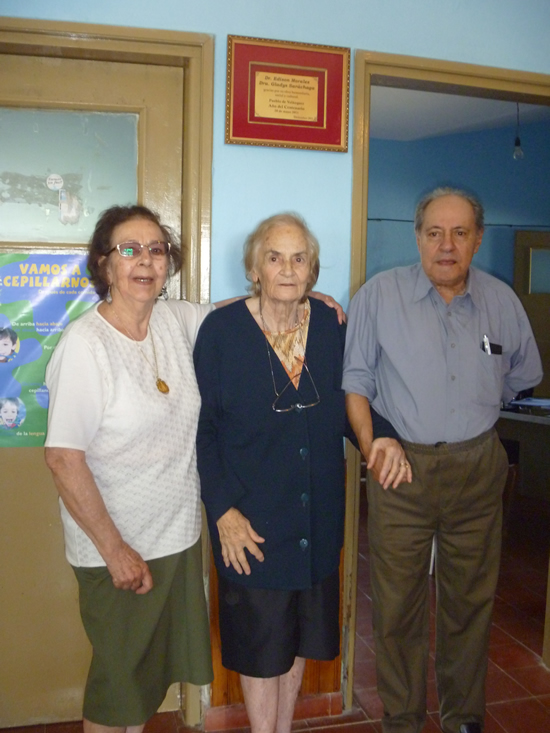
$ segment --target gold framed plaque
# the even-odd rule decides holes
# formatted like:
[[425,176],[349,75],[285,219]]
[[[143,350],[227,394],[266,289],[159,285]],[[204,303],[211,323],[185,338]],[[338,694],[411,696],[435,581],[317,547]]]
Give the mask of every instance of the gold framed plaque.
[[350,50],[346,48],[234,36],[228,36],[227,96],[225,143],[311,149],[347,152],[348,134]]

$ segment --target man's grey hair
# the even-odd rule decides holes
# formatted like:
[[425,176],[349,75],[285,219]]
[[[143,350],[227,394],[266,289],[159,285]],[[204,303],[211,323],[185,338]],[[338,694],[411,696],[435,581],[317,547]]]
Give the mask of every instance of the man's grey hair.
[[474,214],[475,224],[478,231],[484,230],[484,210],[482,204],[476,196],[463,190],[450,187],[438,187],[422,198],[416,207],[414,223],[415,232],[419,233],[422,228],[427,207],[436,199],[446,196],[458,196],[468,202],[472,207]]

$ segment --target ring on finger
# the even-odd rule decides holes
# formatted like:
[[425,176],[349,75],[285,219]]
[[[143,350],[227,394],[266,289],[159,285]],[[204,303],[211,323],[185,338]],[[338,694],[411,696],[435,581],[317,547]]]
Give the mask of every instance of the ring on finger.
[[400,467],[404,468],[408,468],[409,467],[409,463],[406,461],[400,461]]

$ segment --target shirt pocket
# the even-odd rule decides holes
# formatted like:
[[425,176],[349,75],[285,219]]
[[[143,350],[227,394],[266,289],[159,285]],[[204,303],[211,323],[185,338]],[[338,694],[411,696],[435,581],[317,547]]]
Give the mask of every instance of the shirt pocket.
[[477,360],[477,399],[479,404],[493,407],[501,405],[504,382],[503,375],[503,356],[500,354],[487,354],[481,350]]

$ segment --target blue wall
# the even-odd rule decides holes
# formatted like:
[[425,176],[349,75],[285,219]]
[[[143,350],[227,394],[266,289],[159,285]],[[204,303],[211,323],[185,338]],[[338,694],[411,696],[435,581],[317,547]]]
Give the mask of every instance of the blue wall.
[[262,217],[290,207],[302,213],[320,239],[322,248],[322,268],[319,286],[347,303],[349,281],[352,171],[351,145],[348,154],[260,148],[224,144],[226,50],[227,34],[234,34],[345,46],[360,49],[464,62],[550,74],[550,46],[548,39],[550,4],[547,0],[404,0],[238,0],[105,0],[61,3],[50,0],[2,0],[1,13],[8,16],[194,31],[214,34],[216,43],[214,114],[212,297],[216,299],[244,291],[245,283],[240,262],[242,241],[247,233]]
[[525,157],[517,162],[513,157],[515,127],[444,136],[410,142],[400,142],[371,139],[369,157],[369,219],[367,241],[367,277],[387,268],[417,261],[418,257],[412,222],[416,203],[423,194],[438,186],[449,186],[465,188],[478,195],[484,205],[486,227],[482,246],[474,261],[476,265],[511,284],[513,280],[514,234],[516,229],[550,229],[550,122],[540,122],[521,126],[521,142]]

